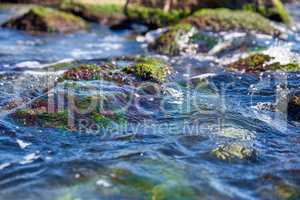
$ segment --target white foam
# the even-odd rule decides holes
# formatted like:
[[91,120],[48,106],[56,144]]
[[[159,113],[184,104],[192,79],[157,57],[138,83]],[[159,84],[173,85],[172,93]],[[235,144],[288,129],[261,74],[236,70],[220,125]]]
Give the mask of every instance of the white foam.
[[12,164],[8,163],[5,163],[0,165],[0,170],[2,170],[10,166]]
[[41,62],[35,61],[27,61],[23,62],[16,64],[16,67],[19,68],[38,68],[42,66],[40,63]]
[[285,65],[283,64],[296,63],[300,63],[300,55],[293,52],[291,52],[290,47],[286,46],[282,46],[278,45],[279,46],[274,46],[264,51],[263,52],[263,53],[272,57],[274,57],[275,58],[271,61],[272,63],[279,62],[279,63]]
[[20,147],[21,149],[25,149],[27,147],[31,145],[31,143],[27,143],[19,139],[16,140],[16,141]]
[[31,153],[33,154],[29,154],[25,156],[23,161],[20,162],[21,165],[22,163],[22,165],[31,163],[35,160],[39,159],[41,157],[35,153]]
[[103,179],[100,179],[95,183],[99,186],[104,187],[108,188],[106,187],[111,187],[112,186],[111,183],[110,184],[107,180]]

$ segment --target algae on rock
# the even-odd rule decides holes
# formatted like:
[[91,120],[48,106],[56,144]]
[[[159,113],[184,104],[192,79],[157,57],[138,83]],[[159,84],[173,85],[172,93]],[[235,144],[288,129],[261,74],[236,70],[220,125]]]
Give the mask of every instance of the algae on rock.
[[274,35],[279,34],[279,31],[274,28],[269,20],[258,14],[250,11],[239,11],[221,8],[217,9],[202,9],[196,12],[191,16],[183,20],[183,22],[189,23],[201,30],[206,30],[219,32],[220,31],[230,31],[234,30],[243,31],[255,31],[261,33]]
[[173,55],[179,55],[180,53],[185,51],[190,52],[207,52],[211,49],[216,45],[218,41],[216,37],[207,34],[203,32],[198,32],[196,28],[189,24],[184,23],[180,23],[174,26],[168,27],[168,30],[160,35],[154,42],[155,43],[150,44],[150,48],[153,49],[159,53],[175,56]]
[[2,27],[9,28],[14,28],[25,31],[33,33],[54,33],[52,32],[68,33],[88,28],[87,25],[82,19],[71,14],[56,10],[51,8],[38,6],[34,6],[26,13],[18,18],[12,19],[2,25]]
[[81,0],[65,0],[61,3],[60,8],[63,10],[70,12],[83,18],[89,21],[96,22],[98,22],[102,24],[111,26],[117,24],[126,19],[126,17],[123,11],[123,4],[117,4],[116,2],[112,3],[106,3],[108,2],[100,3],[102,2],[92,3],[87,3]]
[[299,71],[300,67],[298,63],[281,64],[277,62],[275,62],[271,63],[274,58],[268,55],[266,55],[262,53],[256,53],[244,58],[242,58],[237,61],[226,66],[230,70],[245,72],[256,73],[268,71],[279,71],[292,72]]

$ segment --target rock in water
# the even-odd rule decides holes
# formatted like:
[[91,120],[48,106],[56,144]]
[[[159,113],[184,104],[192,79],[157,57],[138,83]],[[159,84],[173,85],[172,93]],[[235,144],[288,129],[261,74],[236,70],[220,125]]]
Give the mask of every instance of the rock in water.
[[198,32],[196,28],[189,24],[181,23],[183,24],[178,24],[174,26],[170,26],[167,31],[163,33],[151,44],[150,43],[150,48],[153,49],[159,53],[175,56],[180,54],[180,52],[198,53],[199,52],[208,52],[212,48],[219,42],[217,38],[204,33]]
[[229,161],[234,159],[247,160],[255,160],[257,155],[255,149],[246,146],[242,144],[236,143],[231,143],[233,144],[225,145],[221,145],[212,152],[213,155],[222,160],[227,160]]
[[226,9],[220,8],[222,9],[204,9],[200,10],[195,13],[189,18],[184,20],[185,23],[189,23],[201,30],[216,31],[216,32],[223,31],[230,31],[234,30],[241,31],[253,31],[266,34],[275,35],[279,34],[279,31],[274,28],[271,24],[269,20],[256,13],[248,11],[237,11]]
[[[223,1],[217,0],[187,0],[183,1],[173,1],[169,7],[171,10],[175,9],[192,11],[193,12],[205,8],[226,8],[242,10],[240,9],[250,10],[261,14],[266,17],[273,20],[283,22],[287,24],[290,23],[290,17],[282,2],[286,2],[287,1],[275,0],[262,0],[258,1],[254,0],[227,0]],[[164,9],[168,9],[166,0],[131,0],[130,2],[133,4]]]
[[82,0],[64,0],[61,4],[60,8],[63,10],[70,12],[85,19],[89,21],[96,22],[98,22],[105,25],[112,26],[117,24],[126,19],[126,17],[123,11],[124,11],[124,5],[122,2],[118,3],[114,2],[115,3],[108,3],[107,1],[103,2],[99,1],[92,3],[88,3]]
[[81,19],[71,14],[45,7],[37,6],[31,8],[28,12],[18,18],[12,19],[2,25],[2,27],[9,28],[15,28],[19,30],[22,30],[33,33],[53,33],[57,32],[62,33],[68,33],[76,31],[87,28],[86,23]]
[[282,64],[278,62],[273,61],[275,58],[265,54],[261,53],[256,53],[244,58],[242,58],[235,62],[228,65],[227,67],[230,71],[231,70],[250,73],[257,73],[269,71],[277,71],[292,72],[299,71],[300,67],[298,63],[294,63]]

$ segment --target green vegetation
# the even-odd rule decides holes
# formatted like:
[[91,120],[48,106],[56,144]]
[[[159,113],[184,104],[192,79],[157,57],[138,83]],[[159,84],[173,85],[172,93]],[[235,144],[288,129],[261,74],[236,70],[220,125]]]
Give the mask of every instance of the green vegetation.
[[182,21],[187,22],[202,30],[225,31],[235,30],[252,31],[256,31],[261,33],[270,34],[278,34],[278,32],[271,24],[269,20],[256,13],[248,11],[239,11],[227,9],[219,8],[221,9],[202,9],[193,14],[192,16]]
[[254,149],[248,147],[238,143],[232,143],[234,144],[225,145],[221,145],[214,150],[213,150],[212,154],[218,158],[218,159],[225,160],[230,160],[228,161],[235,159],[246,160],[250,160],[255,158],[256,157],[256,153]]
[[63,128],[63,129],[67,128],[68,120],[68,115],[67,111],[54,112],[52,113],[48,112],[44,110],[28,109],[19,109],[14,113],[12,115],[13,119],[17,122],[25,126],[37,126],[49,128]]
[[177,23],[181,19],[187,16],[190,13],[182,11],[178,10],[172,10],[168,12],[164,12],[162,9],[158,8],[152,8],[140,6],[130,6],[128,10],[128,15],[129,19],[135,21],[143,23],[151,27],[155,28],[162,27]]
[[273,63],[270,63],[274,58],[264,54],[259,53],[255,53],[255,54],[249,56],[245,58],[242,58],[237,61],[233,63],[228,65],[227,68],[231,70],[243,71],[247,72],[254,73],[269,71],[279,71],[292,72],[299,71],[300,67],[298,63],[281,64],[277,62]]
[[64,0],[61,5],[60,8],[63,10],[71,12],[87,20],[91,21],[98,22],[108,25],[116,24],[125,19],[126,17],[123,12],[123,6],[124,5],[120,4],[102,3],[100,2],[96,4],[89,3],[85,3],[77,0],[78,1],[70,0]]
[[261,2],[257,5],[246,3],[248,4],[244,4],[243,9],[244,10],[250,11],[257,12],[266,17],[270,19],[274,19],[278,21],[282,22],[286,24],[290,24],[291,20],[289,15],[283,4],[280,0],[272,0],[273,6],[266,6],[264,1]]
[[208,51],[216,45],[218,41],[215,37],[213,37],[201,32],[197,32],[196,28],[191,25],[192,24],[184,23],[180,23],[176,25],[169,27],[168,31],[164,33],[162,33],[160,37],[156,39],[154,43],[150,45],[150,47],[159,53],[170,55],[178,55],[182,49],[180,49],[180,47],[179,43],[183,43],[183,41],[188,45],[194,44],[199,45],[197,49],[206,52]]
[[178,40],[180,40],[180,36],[181,37],[186,35],[192,30],[193,26],[189,24],[180,24],[173,26],[169,27],[169,30],[161,35],[152,45],[151,48],[155,50],[159,53],[171,55],[177,55],[180,53],[180,49],[178,45]]
[[39,6],[34,6],[26,13],[22,16],[15,19],[10,20],[2,25],[4,27],[14,28],[31,32],[35,33],[36,32],[46,32],[50,33],[55,32],[61,32],[66,33],[73,32],[78,30],[87,28],[86,23],[82,19],[71,14],[56,10],[51,8]]
[[161,83],[165,81],[170,71],[169,67],[162,61],[158,59],[150,58],[140,58],[136,61],[138,62],[132,66],[127,67],[123,68],[126,73],[135,75],[138,78],[142,80],[148,81],[152,81],[156,82]]

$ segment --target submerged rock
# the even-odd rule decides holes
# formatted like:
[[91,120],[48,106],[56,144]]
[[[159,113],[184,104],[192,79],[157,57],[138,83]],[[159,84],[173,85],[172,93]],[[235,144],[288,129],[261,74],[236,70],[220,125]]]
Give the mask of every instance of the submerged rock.
[[83,20],[71,14],[45,7],[36,6],[31,8],[28,12],[21,16],[15,19],[10,20],[2,25],[2,27],[9,28],[14,28],[25,31],[33,33],[54,33],[52,32],[68,33],[80,30],[87,28],[87,26]]
[[232,143],[234,144],[222,145],[221,145],[214,150],[213,150],[212,154],[218,158],[222,160],[229,160],[229,161],[234,159],[247,160],[254,160],[256,157],[256,151],[250,147],[237,143]]
[[296,200],[300,198],[300,195],[299,188],[296,187],[289,184],[283,183],[277,183],[274,188],[276,196],[280,198],[280,199],[287,200]]
[[124,11],[124,5],[122,2],[118,3],[117,4],[115,0],[114,3],[108,3],[107,1],[103,2],[99,1],[93,3],[89,3],[85,2],[82,0],[65,0],[61,3],[60,8],[63,10],[70,12],[83,18],[89,21],[96,22],[98,22],[102,24],[111,26],[119,23],[126,19],[126,16],[123,11]]
[[223,31],[230,31],[234,30],[239,31],[255,31],[261,33],[274,35],[279,34],[279,31],[274,28],[271,24],[271,22],[260,15],[253,12],[247,11],[236,11],[228,9],[203,9],[196,12],[189,18],[183,20],[183,22],[191,24],[201,30],[205,30],[218,32]]
[[196,28],[189,24],[183,24],[179,24],[174,26],[169,27],[167,31],[161,34],[149,47],[153,49],[159,53],[171,55],[178,55],[182,52],[207,52],[217,44],[218,40],[214,37],[202,32],[198,32]]
[[[49,101],[49,96],[47,97],[42,97],[37,99],[31,103],[26,108],[18,109],[9,115],[17,123],[24,126],[35,127],[50,128],[73,129],[80,129],[80,125],[89,126],[95,127],[95,129],[105,127],[109,125],[113,122],[117,122],[118,123],[122,122],[124,118],[119,115],[115,113],[107,112],[102,113],[102,108],[101,110],[100,103],[101,99],[97,96],[80,97],[78,96],[70,97],[60,100],[63,102],[58,102],[58,99],[54,100],[50,99]],[[84,124],[80,123],[84,122]]]
[[245,72],[250,73],[258,73],[268,71],[281,71],[290,72],[299,71],[300,67],[298,63],[281,64],[278,62],[273,62],[272,64],[272,60],[275,58],[261,53],[256,53],[254,54],[249,56],[245,58],[242,58],[235,62],[228,65],[227,68],[230,70]]

